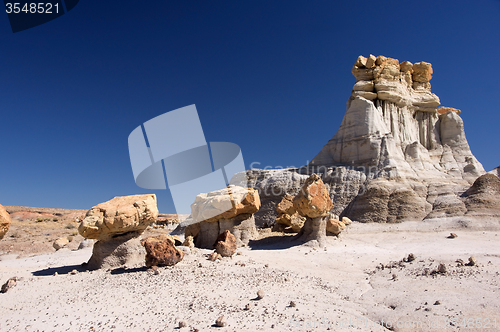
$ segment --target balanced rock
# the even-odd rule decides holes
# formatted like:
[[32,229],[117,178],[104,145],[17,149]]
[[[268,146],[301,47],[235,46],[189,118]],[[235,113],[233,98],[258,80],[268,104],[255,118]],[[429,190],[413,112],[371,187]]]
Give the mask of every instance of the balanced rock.
[[276,218],[275,230],[285,230],[283,231],[298,233],[301,229],[305,221],[305,217],[302,217],[296,210],[293,204],[294,197],[286,193],[285,195],[279,204],[277,205],[276,210],[278,212],[278,216]]
[[293,199],[293,204],[298,213],[304,217],[315,218],[327,216],[333,207],[333,204],[331,200],[327,189],[320,177],[316,174],[312,174],[306,181],[298,195]]
[[146,255],[145,262],[147,267],[158,266],[172,266],[176,264],[181,261],[184,257],[184,252],[176,248],[174,240],[172,236],[163,234],[155,237],[150,237],[146,239],[141,242],[144,247],[146,251]]
[[87,239],[97,239],[98,241],[94,244],[92,256],[88,263],[88,268],[91,270],[103,268],[111,268],[123,265],[131,266],[143,264],[146,252],[140,242],[139,237],[149,224],[155,221],[158,215],[158,211],[156,203],[156,196],[153,194],[137,195],[120,197],[116,197],[109,201],[100,204],[90,209],[81,223],[78,229],[80,234]]
[[304,225],[298,234],[297,239],[307,243],[309,242],[313,245],[317,244],[322,247],[326,244],[326,218],[329,214],[331,209],[333,208],[333,204],[328,194],[328,191],[325,185],[321,179],[317,174],[312,174],[305,182],[300,192],[294,199],[294,206],[298,213],[306,218]]
[[234,255],[236,251],[237,247],[235,235],[231,234],[229,230],[225,230],[224,232],[219,235],[215,244],[214,247],[217,253],[221,255],[223,257],[230,257]]
[[0,240],[2,239],[7,232],[9,228],[11,223],[11,219],[9,214],[1,204],[0,207]]
[[250,240],[257,235],[255,223],[254,213],[258,211],[260,207],[260,199],[257,190],[231,185],[224,189],[212,192],[199,194],[191,206],[192,218],[199,225],[194,226],[194,224],[185,228],[185,236],[193,236],[195,245],[200,248],[206,248],[211,249],[221,233],[228,229],[234,235],[238,246],[243,246],[248,244]]

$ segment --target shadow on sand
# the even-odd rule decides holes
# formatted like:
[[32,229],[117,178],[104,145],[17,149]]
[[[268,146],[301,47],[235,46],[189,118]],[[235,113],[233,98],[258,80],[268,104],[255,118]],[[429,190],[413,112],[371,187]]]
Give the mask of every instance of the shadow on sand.
[[285,236],[272,236],[266,237],[262,239],[256,240],[250,240],[248,246],[253,250],[276,250],[287,249],[296,246],[302,245],[303,243],[302,241],[298,240],[296,235],[289,235]]
[[71,265],[67,266],[53,267],[37,271],[31,273],[35,276],[51,276],[55,274],[56,272],[61,275],[68,274],[72,271],[75,270],[79,272],[83,272],[87,270],[87,268],[82,264],[80,265]]

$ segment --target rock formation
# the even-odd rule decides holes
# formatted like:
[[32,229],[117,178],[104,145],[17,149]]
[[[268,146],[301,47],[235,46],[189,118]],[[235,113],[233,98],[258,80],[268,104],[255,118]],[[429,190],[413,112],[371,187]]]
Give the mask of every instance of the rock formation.
[[237,245],[235,235],[231,234],[229,230],[225,230],[224,232],[219,235],[217,239],[214,247],[215,251],[223,257],[230,257],[234,255],[237,249]]
[[498,176],[491,174],[486,174],[479,177],[474,183],[462,196],[467,210],[466,214],[467,216],[500,217],[500,180]]
[[278,216],[276,217],[276,221],[274,229],[276,231],[281,231],[299,233],[304,224],[306,218],[299,215],[294,206],[293,201],[294,197],[286,193],[280,203],[276,207],[276,211],[278,212]]
[[95,269],[121,266],[125,264],[128,266],[143,264],[144,261],[145,251],[139,240],[139,236],[146,229],[148,225],[156,220],[158,212],[155,194],[148,194],[146,195],[136,195],[120,197],[116,197],[108,201],[95,206],[89,210],[79,226],[78,230],[81,235],[88,239],[97,239],[98,241],[94,244],[92,256],[88,263],[88,268],[92,270]]
[[175,243],[172,237],[168,235],[163,234],[155,237],[150,237],[142,241],[141,242],[144,247],[146,251],[145,263],[147,267],[158,266],[172,266],[183,260],[184,252],[175,247]]
[[300,192],[293,200],[293,204],[297,212],[302,216],[306,218],[304,225],[297,236],[298,239],[304,242],[314,241],[320,246],[324,246],[326,242],[326,219],[333,207],[333,205],[326,187],[320,177],[316,174],[312,174],[305,182]]
[[0,240],[2,239],[7,232],[9,228],[11,223],[11,219],[9,214],[1,204],[0,207]]
[[228,229],[235,237],[238,246],[247,245],[250,239],[256,237],[256,229],[254,215],[259,209],[261,204],[258,192],[253,189],[249,189],[236,186],[230,186],[225,189],[208,193],[199,194],[191,206],[192,213],[191,215],[195,223],[186,227],[185,232],[185,236],[193,236],[196,247],[212,249],[219,235]]
[[500,177],[500,166],[496,168],[489,172],[487,173],[495,175],[498,177]]
[[465,136],[464,125],[458,109],[440,106],[440,99],[431,92],[432,64],[425,62],[411,63],[407,61],[401,62],[391,58],[370,56],[358,58],[352,70],[356,79],[341,126],[337,132],[307,166],[299,169],[271,170],[248,170],[247,175],[249,183],[260,192],[263,207],[257,215],[263,224],[273,223],[275,214],[274,209],[285,194],[295,195],[308,176],[313,173],[320,174],[334,204],[332,213],[362,222],[396,222],[453,216],[461,216],[467,213],[467,207],[460,195],[478,178],[486,172],[471,152]]
[[351,220],[347,217],[343,217],[340,221],[337,216],[334,216],[330,215],[330,216],[326,223],[326,228],[327,234],[330,233],[337,236],[345,229],[347,225],[351,224]]

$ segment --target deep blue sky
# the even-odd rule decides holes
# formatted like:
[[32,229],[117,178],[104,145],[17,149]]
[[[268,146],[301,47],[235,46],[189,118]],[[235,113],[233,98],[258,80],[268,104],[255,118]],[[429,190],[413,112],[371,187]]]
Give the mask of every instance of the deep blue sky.
[[498,64],[500,60],[500,1],[224,1],[110,1],[82,0],[72,11],[49,23],[15,34],[11,31],[6,14],[0,15],[1,102],[0,107],[0,204],[87,209],[114,196],[153,192],[158,194],[160,212],[174,212],[169,191],[148,191],[135,186],[129,160],[127,138],[135,127],[162,113],[196,103],[207,141],[228,141],[240,145],[248,169],[252,162],[261,162],[260,166],[300,166],[309,162],[338,129],[355,79],[350,71],[358,55],[383,55],[413,62],[424,61],[433,63],[432,91],[439,96],[443,105],[461,109],[468,140],[474,154],[488,171],[499,165],[498,134],[500,121]]

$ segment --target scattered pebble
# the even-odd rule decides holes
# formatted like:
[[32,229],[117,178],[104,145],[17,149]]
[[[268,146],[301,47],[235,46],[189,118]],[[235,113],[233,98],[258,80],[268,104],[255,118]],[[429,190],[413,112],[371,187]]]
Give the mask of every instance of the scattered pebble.
[[251,303],[250,305],[249,303],[245,305],[244,310],[250,310],[251,308]]
[[296,307],[296,303],[294,301],[290,301],[289,306],[290,307]]
[[441,263],[440,263],[438,267],[438,272],[443,274],[447,272],[447,269],[445,264]]
[[257,297],[259,300],[264,298],[265,294],[263,290],[259,290],[257,293]]
[[215,325],[218,327],[223,327],[227,326],[227,322],[224,316],[221,316],[216,320]]
[[435,301],[434,305],[441,305],[441,303],[438,299],[437,301]]
[[184,328],[188,326],[186,321],[179,321],[178,325],[179,327],[180,328]]
[[474,266],[477,265],[477,261],[475,257],[473,256],[469,257],[469,263],[466,265],[470,266]]
[[74,269],[70,272],[71,275],[75,275],[79,272],[75,269]]
[[449,234],[448,238],[453,239],[457,237],[458,237],[458,235],[454,233],[450,233],[450,236]]
[[411,262],[415,260],[416,258],[414,254],[412,253],[410,253],[407,257],[407,262]]
[[3,284],[1,288],[0,293],[6,293],[10,288],[14,287],[15,283],[20,279],[17,277],[13,277],[9,279],[8,280],[5,284]]

